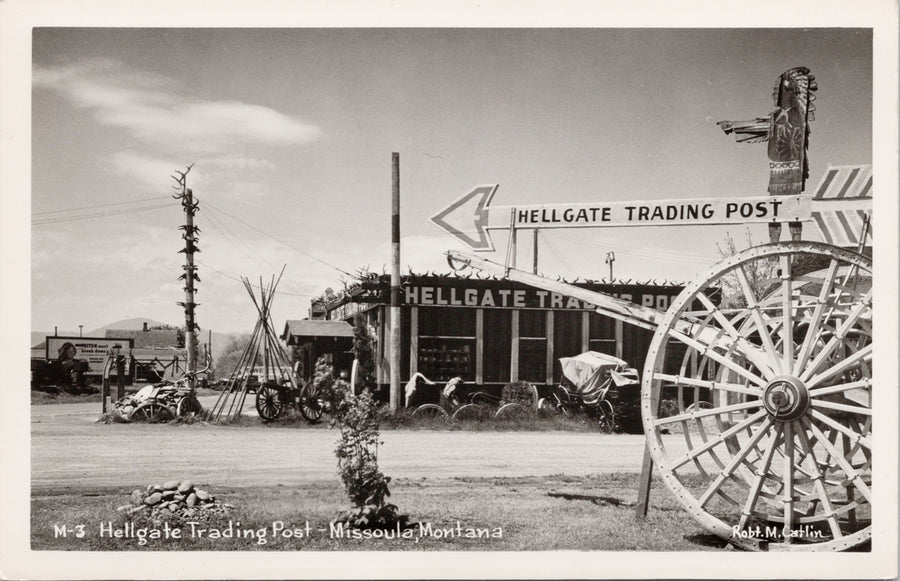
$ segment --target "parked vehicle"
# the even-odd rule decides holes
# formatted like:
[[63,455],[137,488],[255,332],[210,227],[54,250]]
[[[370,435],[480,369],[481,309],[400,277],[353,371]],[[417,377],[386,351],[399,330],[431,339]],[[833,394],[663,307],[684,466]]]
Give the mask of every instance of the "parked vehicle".
[[[562,382],[538,402],[538,410],[555,411],[569,415],[581,412],[595,419],[608,431],[623,431],[640,433],[639,404],[640,381],[637,370],[628,367],[625,361],[612,356],[593,351],[589,351],[576,356],[559,359],[564,377]],[[637,411],[637,421],[633,418]]]

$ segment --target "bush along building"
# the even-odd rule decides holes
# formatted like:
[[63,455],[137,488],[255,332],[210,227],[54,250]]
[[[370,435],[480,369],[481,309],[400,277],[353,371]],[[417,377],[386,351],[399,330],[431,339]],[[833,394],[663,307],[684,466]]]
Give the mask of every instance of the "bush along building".
[[[541,387],[560,383],[562,376],[558,359],[591,350],[615,356],[640,370],[652,338],[652,332],[597,313],[590,305],[573,298],[507,280],[434,274],[411,274],[402,278],[401,306],[401,381],[406,382],[418,372],[433,381],[442,383],[454,377],[462,377],[467,390],[479,388],[498,393],[508,383],[523,380]],[[383,396],[387,394],[390,377],[390,280],[389,276],[371,274],[336,295],[314,301],[311,310],[330,321],[353,324],[357,317],[367,325],[375,343],[376,380]],[[682,289],[681,285],[619,282],[575,281],[576,286],[609,294],[664,311]],[[299,329],[297,322],[288,321],[283,338],[291,345],[298,345],[303,338],[291,336],[292,325]]]

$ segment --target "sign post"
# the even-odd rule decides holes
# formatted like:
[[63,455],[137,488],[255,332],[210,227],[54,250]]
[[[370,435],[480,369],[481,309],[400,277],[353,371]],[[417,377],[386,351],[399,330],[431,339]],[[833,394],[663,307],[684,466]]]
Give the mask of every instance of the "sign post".
[[494,246],[488,231],[498,229],[515,231],[521,229],[621,227],[766,223],[805,221],[812,221],[813,200],[808,196],[764,196],[733,198],[696,198],[665,200],[582,203],[567,203],[490,207],[490,202],[499,185],[481,185],[463,195],[431,217],[431,221],[443,230],[477,251],[494,251]]

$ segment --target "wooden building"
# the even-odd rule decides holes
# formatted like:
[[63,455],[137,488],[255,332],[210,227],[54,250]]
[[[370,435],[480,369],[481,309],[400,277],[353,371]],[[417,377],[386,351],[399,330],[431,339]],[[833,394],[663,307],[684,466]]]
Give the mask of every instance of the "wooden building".
[[304,381],[309,381],[314,374],[316,361],[320,356],[324,356],[339,370],[349,370],[352,364],[353,357],[352,353],[353,327],[345,321],[317,320],[287,320],[281,338],[290,347],[294,350],[294,357],[300,364],[297,375]]
[[[619,357],[640,370],[652,337],[652,332],[597,313],[592,307],[576,299],[507,280],[472,278],[437,275],[411,275],[403,277],[401,295],[401,380],[405,382],[418,371],[433,381],[444,382],[455,376],[461,376],[466,384],[497,389],[510,382],[524,380],[540,385],[556,384],[562,379],[558,359],[591,350]],[[325,304],[328,320],[353,322],[357,315],[362,317],[375,339],[376,377],[383,389],[390,383],[390,279],[384,275],[371,277],[349,288]],[[584,288],[617,296],[645,306],[665,310],[683,287],[670,284],[611,284],[590,281],[574,283]]]

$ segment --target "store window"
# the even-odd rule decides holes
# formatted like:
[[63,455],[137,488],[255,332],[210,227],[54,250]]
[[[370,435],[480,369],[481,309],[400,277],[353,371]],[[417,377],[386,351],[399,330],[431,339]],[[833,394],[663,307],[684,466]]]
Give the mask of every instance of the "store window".
[[609,317],[593,312],[589,314],[589,350],[598,352],[609,355],[616,356],[615,320]]
[[554,316],[554,341],[553,348],[554,382],[559,383],[562,378],[562,373],[559,359],[563,357],[570,357],[582,353],[582,327],[583,313],[579,311],[555,311]]
[[519,379],[537,383],[546,383],[546,368],[547,346],[546,323],[547,311],[535,310],[521,310],[519,314]]
[[418,351],[419,355],[418,370],[431,380],[443,382],[457,376],[462,377],[464,381],[471,382],[475,380],[475,309],[439,308],[419,308],[419,340]]
[[510,381],[511,338],[511,327],[512,311],[508,309],[484,309],[483,330],[484,341],[483,378],[486,383],[506,383]]

